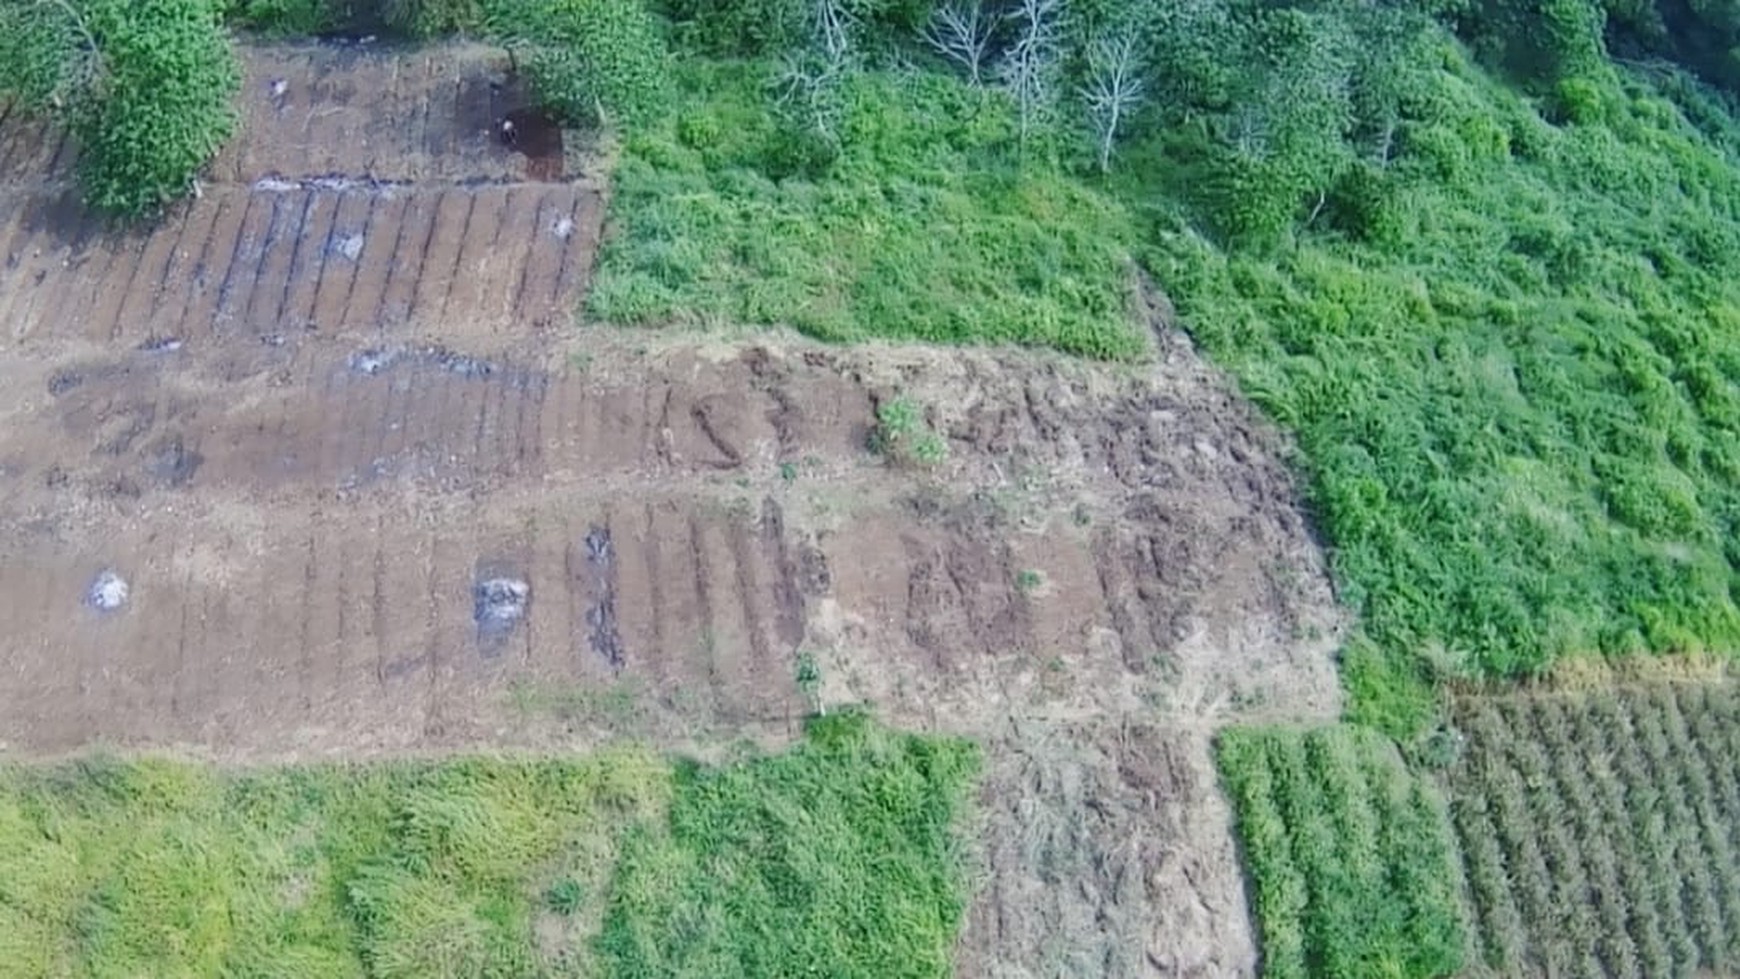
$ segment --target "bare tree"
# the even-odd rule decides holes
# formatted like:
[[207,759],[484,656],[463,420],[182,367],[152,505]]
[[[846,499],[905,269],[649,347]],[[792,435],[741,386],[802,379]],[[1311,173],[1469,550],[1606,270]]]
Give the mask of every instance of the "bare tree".
[[1054,100],[1060,49],[1061,0],[1020,0],[1020,4],[1005,16],[1016,25],[1017,36],[999,67],[1003,82],[1016,104],[1019,116],[1019,134],[1022,144],[1026,143],[1032,131],[1051,110]]
[[818,135],[831,142],[838,140],[841,109],[840,88],[853,63],[852,17],[845,0],[813,0],[808,11],[810,43],[805,50],[787,57],[779,79],[782,103],[799,114],[805,124]]
[[985,12],[983,0],[954,0],[937,8],[925,30],[925,38],[938,52],[960,64],[967,71],[970,83],[975,87],[982,85],[982,73],[996,26],[996,19]]
[[1145,98],[1146,86],[1142,78],[1143,60],[1137,46],[1136,30],[1127,26],[1115,34],[1101,34],[1090,44],[1087,59],[1087,76],[1081,92],[1096,139],[1101,173],[1108,172],[1111,152],[1121,127]]

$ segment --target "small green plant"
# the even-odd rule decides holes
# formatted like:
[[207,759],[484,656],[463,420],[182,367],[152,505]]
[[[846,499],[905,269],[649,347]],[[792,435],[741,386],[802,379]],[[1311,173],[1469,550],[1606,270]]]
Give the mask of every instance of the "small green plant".
[[544,894],[544,903],[548,909],[564,917],[570,917],[579,910],[584,900],[584,888],[579,882],[569,876],[553,884]]
[[795,681],[798,688],[808,702],[812,711],[819,715],[826,714],[825,708],[821,701],[820,692],[822,677],[820,666],[812,652],[802,650],[798,656],[795,671]]
[[1022,593],[1030,593],[1041,587],[1045,580],[1041,572],[1034,569],[1024,569],[1016,575],[1016,586]]
[[779,468],[780,477],[785,483],[790,483],[796,480],[799,473],[797,465],[788,461],[780,463]]
[[909,398],[899,397],[883,403],[877,410],[877,424],[871,433],[870,446],[872,451],[894,462],[929,467],[937,465],[946,459],[947,449],[946,442],[925,422],[923,409]]

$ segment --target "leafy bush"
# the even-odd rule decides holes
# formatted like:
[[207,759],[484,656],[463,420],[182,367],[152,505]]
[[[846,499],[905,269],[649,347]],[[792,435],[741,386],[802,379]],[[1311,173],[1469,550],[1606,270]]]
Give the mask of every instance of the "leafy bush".
[[212,0],[87,0],[82,9],[84,29],[94,43],[99,66],[87,89],[75,99],[69,120],[80,145],[79,174],[87,202],[101,210],[128,217],[147,213],[188,192],[194,178],[235,128],[236,114],[230,102],[240,83],[240,72]]
[[511,45],[526,50],[524,69],[538,99],[570,124],[596,124],[607,116],[638,123],[653,118],[666,103],[671,65],[657,26],[639,0],[487,0],[487,22],[493,35]]
[[220,22],[220,8],[211,0],[70,0],[66,3],[10,4],[0,9],[0,97],[13,97],[29,109],[51,114],[69,124],[80,145],[79,175],[85,200],[94,208],[127,218],[144,214],[187,192],[201,169],[231,133],[237,120],[229,102],[239,85],[240,71]]

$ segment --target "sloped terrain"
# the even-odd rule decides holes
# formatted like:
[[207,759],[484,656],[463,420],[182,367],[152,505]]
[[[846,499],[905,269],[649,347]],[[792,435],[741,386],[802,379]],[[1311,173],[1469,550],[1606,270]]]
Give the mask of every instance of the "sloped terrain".
[[[9,754],[40,757],[100,745],[248,761],[505,747],[578,747],[625,735],[701,750],[737,736],[783,742],[814,706],[867,701],[894,725],[969,734],[987,743],[981,889],[958,954],[964,975],[1247,975],[1256,964],[1238,868],[1207,748],[1210,731],[1227,720],[1313,720],[1335,715],[1339,699],[1330,653],[1340,626],[1324,569],[1271,436],[1154,308],[1152,363],[1100,368],[1042,354],[827,347],[776,336],[741,345],[681,336],[567,330],[600,233],[601,199],[583,160],[525,161],[494,142],[491,119],[512,100],[488,52],[467,48],[388,54],[320,47],[250,51],[245,128],[201,196],[145,235],[113,235],[66,204],[64,145],[14,122],[0,124],[0,198],[16,204],[0,245],[0,483],[0,738]],[[866,450],[877,408],[897,396],[922,407],[949,454],[933,467],[897,467]]]

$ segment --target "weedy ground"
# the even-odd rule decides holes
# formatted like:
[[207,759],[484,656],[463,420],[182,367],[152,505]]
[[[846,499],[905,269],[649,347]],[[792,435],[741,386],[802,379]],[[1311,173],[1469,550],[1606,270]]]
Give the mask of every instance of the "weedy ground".
[[226,773],[181,762],[104,760],[0,770],[0,954],[9,975],[276,975],[408,977],[579,975],[791,975],[822,961],[838,976],[945,976],[967,897],[960,834],[977,753],[962,741],[895,734],[849,712],[814,721],[804,741],[785,752],[710,768],[625,749],[581,759],[467,758]]

